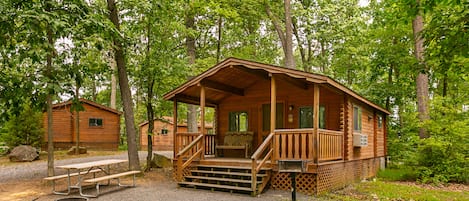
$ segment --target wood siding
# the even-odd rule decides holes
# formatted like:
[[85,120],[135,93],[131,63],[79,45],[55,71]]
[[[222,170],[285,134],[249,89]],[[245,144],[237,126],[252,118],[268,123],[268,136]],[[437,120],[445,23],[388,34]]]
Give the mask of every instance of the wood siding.
[[[262,104],[270,104],[270,80],[260,79],[252,86],[245,90],[245,96],[239,96],[233,95],[228,97],[219,105],[218,126],[219,135],[217,135],[217,141],[223,142],[224,135],[228,130],[229,119],[228,118],[229,112],[240,111],[248,111],[248,130],[255,132],[255,136],[253,140],[253,145],[255,149],[261,144],[264,137],[268,135],[268,131],[262,131]],[[283,128],[290,129],[299,128],[299,108],[306,106],[313,107],[313,85],[308,85],[307,89],[301,88],[290,83],[282,79],[277,79],[276,83],[277,87],[277,103],[284,103],[283,113],[284,112]],[[340,106],[343,102],[343,95],[334,92],[325,87],[320,87],[320,105],[325,107],[325,121],[326,129],[340,131]],[[288,116],[293,114],[293,122],[288,122]],[[290,111],[288,106],[293,106],[293,109]]]
[[[120,126],[120,115],[85,103],[83,103],[84,110],[79,113],[80,118],[79,122],[80,130],[80,145],[93,149],[117,150],[119,144]],[[53,117],[54,147],[61,149],[61,148],[66,149],[71,147],[69,146],[74,146],[76,142],[75,125],[75,114],[70,112],[70,105],[62,105],[53,109]],[[103,123],[102,127],[89,127],[89,118],[101,118]],[[47,113],[43,113],[43,121],[45,130],[47,130]],[[47,133],[45,133],[44,137],[45,145],[47,142]]]

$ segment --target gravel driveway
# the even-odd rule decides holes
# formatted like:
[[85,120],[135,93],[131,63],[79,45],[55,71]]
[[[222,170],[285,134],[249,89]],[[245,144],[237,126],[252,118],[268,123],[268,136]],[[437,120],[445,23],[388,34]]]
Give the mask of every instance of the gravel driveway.
[[[42,161],[40,162],[23,163],[12,165],[4,166],[0,167],[0,183],[11,181],[17,181],[35,179],[39,178],[43,178],[47,176],[47,161]],[[128,159],[127,153],[122,153],[124,154],[115,155],[95,156],[91,157],[79,158],[60,160],[56,160],[54,166],[67,164],[85,162],[106,159]],[[139,151],[139,160],[146,160],[147,152],[145,151]],[[56,174],[62,174],[62,172],[56,169]],[[66,172],[62,170],[64,174]]]
[[[169,169],[155,169],[150,173],[145,173],[145,177],[137,177],[137,186],[134,188],[124,188],[113,185],[108,187],[102,187],[102,194],[97,198],[89,198],[90,201],[98,200],[101,201],[219,201],[237,201],[241,200],[246,201],[260,201],[264,200],[281,201],[291,200],[291,193],[287,191],[268,190],[262,194],[256,197],[236,193],[232,194],[225,192],[214,192],[206,190],[201,190],[186,188],[179,188],[176,183],[171,179],[172,171]],[[34,162],[8,166],[0,167],[0,183],[11,181],[39,180],[47,175],[47,162]],[[103,159],[127,159],[127,153],[117,155],[97,156],[92,157],[61,160],[55,161],[55,165],[61,165],[73,163],[93,161]],[[32,198],[32,200],[39,201],[51,201],[66,198],[78,197],[78,192],[73,192],[70,196],[56,195],[52,194],[50,190],[38,197]],[[308,200],[317,200],[313,197],[304,195],[297,193],[297,200],[301,201]],[[139,157],[142,162],[146,159],[147,152],[143,151],[139,153]],[[95,194],[95,188],[85,190],[85,193]],[[170,156],[172,153],[157,153]],[[61,174],[59,171],[55,174]]]

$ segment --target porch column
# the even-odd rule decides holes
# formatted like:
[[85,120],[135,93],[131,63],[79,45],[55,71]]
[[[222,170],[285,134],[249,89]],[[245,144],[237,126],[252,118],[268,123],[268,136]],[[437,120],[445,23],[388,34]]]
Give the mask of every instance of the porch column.
[[271,103],[270,120],[270,133],[273,133],[276,127],[276,82],[275,78],[273,74],[270,74],[271,80]]
[[177,133],[177,128],[178,114],[177,109],[178,111],[178,103],[176,98],[173,102],[173,158],[176,158],[177,152],[179,151],[179,147]]
[[318,154],[319,148],[319,135],[318,131],[319,125],[319,95],[320,93],[318,84],[314,84],[313,110],[313,121],[314,135],[314,139],[313,148],[314,152],[313,153],[314,163],[318,164],[319,152]]
[[202,151],[201,158],[204,159],[205,151],[205,134],[206,136],[205,129],[205,100],[206,102],[205,93],[205,87],[202,85],[200,85],[201,89],[200,90],[200,101],[201,115],[200,120],[201,118],[201,132],[203,136],[202,141],[202,148],[201,146]]

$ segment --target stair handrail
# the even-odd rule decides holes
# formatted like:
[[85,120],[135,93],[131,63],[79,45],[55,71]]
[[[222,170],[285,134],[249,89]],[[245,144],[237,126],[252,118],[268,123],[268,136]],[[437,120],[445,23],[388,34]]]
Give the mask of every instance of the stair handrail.
[[194,148],[194,146],[201,143],[203,138],[203,134],[200,134],[197,138],[193,140],[190,144],[176,154],[177,162],[177,179],[178,181],[182,181],[183,176],[183,172],[182,172],[187,166],[191,164],[195,157],[196,157],[201,154],[203,150],[201,145],[198,146],[198,150],[191,156],[189,157],[185,163],[183,163],[183,156],[185,156],[188,152],[190,150]]
[[[267,160],[272,158],[273,149],[272,148],[272,142],[274,134],[275,133],[270,133],[267,137],[254,153],[251,157],[252,162],[252,166],[251,175],[252,173],[251,182],[251,187],[254,194],[256,193],[257,183],[257,174],[262,168]],[[267,154],[263,157],[261,161],[258,166],[257,162],[261,155],[269,146],[271,148],[270,149]]]

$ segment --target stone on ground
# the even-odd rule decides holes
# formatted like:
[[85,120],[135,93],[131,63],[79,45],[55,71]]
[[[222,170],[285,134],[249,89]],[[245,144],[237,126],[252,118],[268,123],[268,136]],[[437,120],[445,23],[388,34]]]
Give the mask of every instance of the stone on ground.
[[172,167],[172,159],[168,157],[157,153],[153,153],[153,158],[152,160],[154,165],[158,168],[168,168]]
[[[68,155],[72,155],[75,154],[76,146],[72,146],[67,152]],[[86,147],[79,147],[79,154],[86,154],[87,152],[87,151]]]
[[39,159],[39,155],[36,149],[30,146],[26,145],[22,145],[15,147],[8,156],[9,156],[10,161],[15,162],[30,162]]

